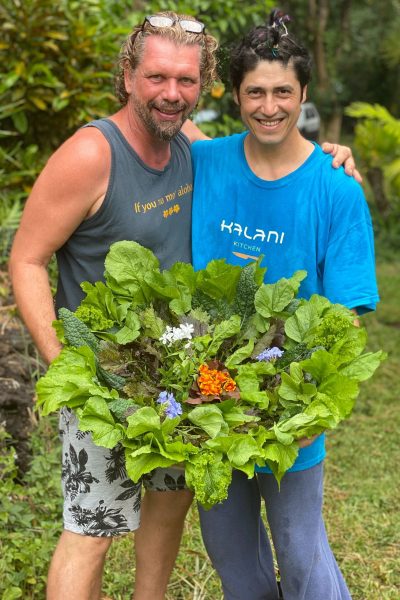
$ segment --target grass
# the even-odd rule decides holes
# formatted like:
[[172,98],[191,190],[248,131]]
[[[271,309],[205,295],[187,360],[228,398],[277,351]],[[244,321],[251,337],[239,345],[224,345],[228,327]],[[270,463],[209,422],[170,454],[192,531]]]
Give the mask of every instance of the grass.
[[[166,600],[222,600],[221,586],[208,558],[203,545],[198,525],[197,510],[193,504],[186,521],[181,548],[177,561],[168,589]],[[134,573],[134,562],[132,541],[129,536],[113,543],[109,554],[105,571],[103,590],[106,597],[115,600],[128,600],[133,587]],[[121,564],[132,565],[125,571],[121,572]]]
[[[400,349],[400,256],[378,263],[378,276],[382,301],[376,313],[365,317],[371,349],[383,348],[390,355],[370,383],[364,384],[353,417],[327,436],[328,454],[326,465],[325,519],[332,547],[350,588],[354,600],[395,600],[399,599],[400,579],[399,545],[400,533],[400,517],[398,509],[398,481],[397,470],[400,459],[398,436],[400,421],[397,403],[400,392],[398,357]],[[61,529],[61,500],[59,490],[59,454],[55,422],[47,419],[40,423],[33,437],[34,461],[25,486],[17,486],[6,481],[0,511],[0,524],[7,533],[0,543],[0,594],[3,600],[42,600],[49,560]],[[209,562],[201,540],[196,510],[192,508],[187,519],[181,548],[168,590],[167,600],[222,600],[220,584]],[[103,586],[104,600],[129,600],[133,586],[134,566],[132,539],[128,536],[114,542],[107,559]]]
[[400,306],[399,299],[400,279],[399,260],[378,264],[378,276],[381,298],[381,302],[376,313],[368,315],[365,320],[372,349],[383,348],[389,355],[374,378],[368,384],[364,384],[353,417],[328,436],[328,458],[326,462],[325,511],[328,533],[333,548],[355,600],[394,600],[399,598],[400,580],[400,517],[398,511],[398,476],[397,472],[400,455],[398,440],[400,421],[398,406],[400,387],[398,372],[398,359],[400,351]]

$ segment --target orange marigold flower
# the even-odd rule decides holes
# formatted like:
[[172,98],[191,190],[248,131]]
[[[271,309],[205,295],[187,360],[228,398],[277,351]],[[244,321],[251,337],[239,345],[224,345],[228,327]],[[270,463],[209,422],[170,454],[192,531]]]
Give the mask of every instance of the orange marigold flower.
[[227,382],[226,382],[224,386],[224,390],[230,392],[230,391],[234,391],[236,388],[236,383],[230,377]]
[[205,395],[219,395],[224,391],[228,392],[236,389],[236,384],[226,371],[224,372],[217,369],[211,369],[206,365],[204,364],[199,367],[200,374],[197,379],[197,383],[202,394]]

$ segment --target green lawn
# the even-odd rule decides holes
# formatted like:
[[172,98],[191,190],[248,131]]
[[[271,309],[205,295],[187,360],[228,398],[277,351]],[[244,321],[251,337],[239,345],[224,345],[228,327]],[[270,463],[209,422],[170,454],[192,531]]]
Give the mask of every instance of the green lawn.
[[[400,454],[397,431],[400,427],[400,418],[397,403],[400,392],[399,364],[400,334],[400,259],[394,261],[378,263],[378,276],[382,301],[376,313],[365,318],[372,350],[383,348],[390,355],[371,382],[364,384],[353,417],[328,436],[328,456],[326,462],[326,484],[325,517],[332,546],[351,590],[354,600],[398,600],[400,585],[400,563],[399,556],[400,518],[398,508],[398,469]],[[0,541],[0,595],[3,600],[13,600],[18,598],[42,600],[48,562],[60,531],[61,507],[59,488],[59,455],[55,419],[40,422],[33,438],[35,459],[24,486],[15,486],[4,475],[0,480],[3,485],[0,512],[0,527],[6,532]],[[192,509],[187,520],[182,546],[168,592],[167,600],[220,600],[222,596],[218,580],[208,560],[201,541],[196,511]],[[131,538],[127,537],[113,543],[107,562],[104,583],[104,595],[113,600],[128,600],[133,586],[134,566]],[[3,458],[1,467],[8,463]]]
[[329,455],[326,464],[326,492],[325,513],[330,540],[355,600],[395,600],[399,599],[400,579],[400,518],[398,509],[399,491],[398,467],[400,456],[398,433],[400,429],[400,416],[398,408],[400,393],[399,364],[400,344],[400,261],[378,264],[378,276],[381,298],[377,313],[366,316],[365,321],[369,334],[371,349],[383,348],[390,355],[371,382],[364,384],[353,417],[328,436]]

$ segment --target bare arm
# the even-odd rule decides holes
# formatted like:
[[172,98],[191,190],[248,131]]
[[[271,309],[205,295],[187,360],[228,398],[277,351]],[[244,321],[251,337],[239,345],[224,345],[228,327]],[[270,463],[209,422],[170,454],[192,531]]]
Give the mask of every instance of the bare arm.
[[9,266],[16,302],[22,317],[40,353],[48,363],[58,355],[61,348],[51,324],[56,317],[48,278],[47,267],[54,252],[61,247],[83,220],[95,212],[102,201],[107,187],[110,164],[110,156],[108,144],[99,131],[93,128],[87,128],[78,132],[57,150],[52,156],[36,182],[26,204],[18,231],[13,244]]
[[188,119],[186,120],[181,129],[184,134],[188,137],[191,143],[201,140],[207,140],[211,139],[202,132],[194,123],[194,122]]

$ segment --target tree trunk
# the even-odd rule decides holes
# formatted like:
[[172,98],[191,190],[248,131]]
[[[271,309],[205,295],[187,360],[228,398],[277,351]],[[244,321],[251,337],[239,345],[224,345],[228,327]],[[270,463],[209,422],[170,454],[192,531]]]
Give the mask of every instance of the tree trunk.
[[325,139],[331,142],[336,143],[340,142],[341,128],[342,124],[343,112],[340,106],[336,105],[333,113],[327,123],[325,129]]
[[309,9],[310,19],[313,37],[313,52],[316,70],[317,87],[322,90],[328,89],[329,84],[324,45],[324,37],[328,19],[329,17],[329,0],[309,0]]
[[[308,0],[309,22],[309,28],[313,41],[313,53],[316,71],[316,80],[317,96],[323,99],[329,97],[332,104],[332,112],[328,119],[324,119],[321,124],[320,136],[320,140],[328,140],[331,142],[338,142],[340,139],[343,111],[338,96],[340,88],[337,88],[332,80],[334,78],[335,66],[330,74],[328,70],[324,40],[330,16],[331,0]],[[345,40],[348,35],[349,27],[349,18],[351,6],[351,0],[342,0],[340,8],[340,32],[334,60],[338,61],[342,53]]]

